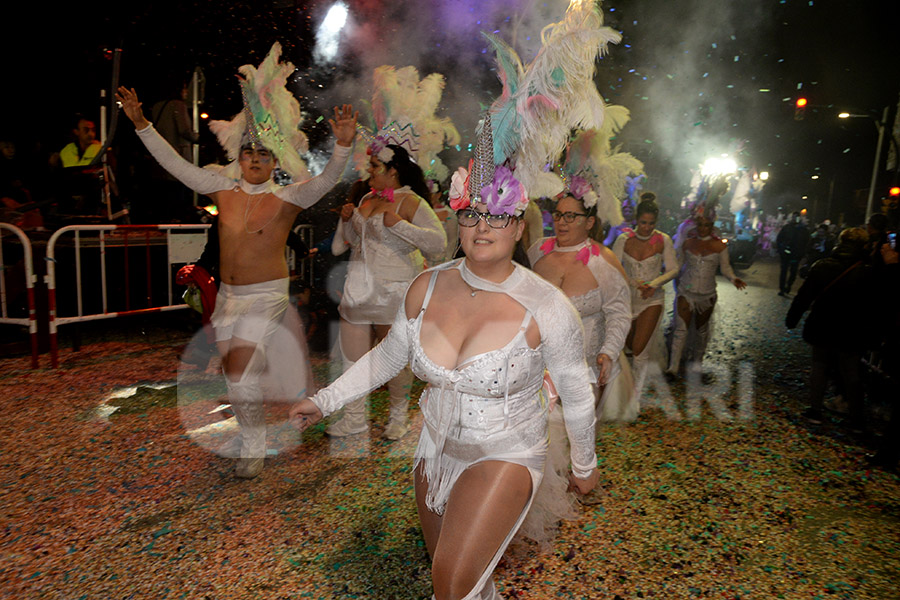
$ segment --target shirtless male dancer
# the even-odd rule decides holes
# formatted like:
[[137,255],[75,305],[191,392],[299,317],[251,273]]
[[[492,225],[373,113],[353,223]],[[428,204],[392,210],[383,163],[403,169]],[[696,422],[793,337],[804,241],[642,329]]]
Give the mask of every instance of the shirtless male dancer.
[[253,478],[261,472],[266,454],[266,431],[260,375],[264,372],[266,344],[279,326],[288,304],[288,270],[283,249],[298,212],[315,204],[338,180],[347,161],[356,132],[356,115],[349,104],[334,108],[334,118],[329,121],[337,142],[332,157],[321,174],[306,181],[279,188],[270,178],[277,163],[273,149],[243,141],[238,159],[242,177],[237,181],[210,170],[197,167],[184,159],[160,136],[145,117],[134,89],[119,87],[117,97],[125,113],[134,124],[139,137],[160,165],[189,188],[210,198],[219,209],[219,227],[221,284],[212,321],[227,383],[229,399],[240,427],[242,446],[234,475],[241,478]]

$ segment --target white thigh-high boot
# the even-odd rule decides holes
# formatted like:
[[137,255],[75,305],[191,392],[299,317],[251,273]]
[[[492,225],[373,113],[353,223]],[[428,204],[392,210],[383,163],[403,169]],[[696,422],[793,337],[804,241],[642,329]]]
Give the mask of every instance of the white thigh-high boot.
[[241,448],[235,474],[239,478],[254,478],[262,471],[266,454],[266,428],[265,415],[260,377],[265,362],[263,350],[257,346],[239,381],[232,381],[226,376],[229,400],[241,431]]
[[387,440],[398,440],[406,434],[409,428],[408,410],[409,400],[409,393],[412,381],[412,374],[408,366],[388,382],[390,405],[390,411],[389,420],[383,435]]
[[694,357],[693,358],[695,364],[699,367],[702,363],[709,341],[711,328],[710,325],[709,319],[702,327],[696,327],[697,345]]
[[676,325],[672,335],[669,364],[666,372],[677,376],[679,369],[682,355],[688,332],[688,325],[676,311],[674,316]]
[[[326,431],[328,435],[335,437],[342,437],[362,433],[368,430],[368,426],[366,418],[366,403],[367,397],[363,397],[346,405],[343,410],[343,414],[341,418],[329,425]],[[356,362],[343,358],[344,373]]]

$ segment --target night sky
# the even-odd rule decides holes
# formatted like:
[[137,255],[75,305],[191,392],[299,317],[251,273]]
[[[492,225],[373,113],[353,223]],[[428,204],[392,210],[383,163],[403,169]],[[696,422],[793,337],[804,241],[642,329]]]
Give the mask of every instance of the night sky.
[[[760,203],[765,210],[804,208],[824,199],[833,180],[833,219],[843,212],[850,221],[862,219],[861,207],[853,203],[854,191],[868,188],[877,136],[872,119],[837,120],[839,110],[879,116],[886,105],[896,107],[900,85],[897,41],[898,3],[885,1],[765,0],[613,0],[602,5],[606,23],[624,35],[598,64],[597,86],[609,103],[627,106],[633,116],[616,141],[646,164],[647,188],[659,192],[664,206],[676,206],[688,189],[691,173],[706,157],[729,153],[745,168],[771,172]],[[540,28],[561,18],[568,1],[396,0],[347,0],[351,18],[341,34],[338,55],[330,65],[312,59],[316,31],[332,2],[261,1],[254,3],[204,2],[95,3],[50,11],[46,4],[4,9],[8,27],[20,24],[19,35],[3,38],[7,78],[0,129],[24,143],[39,139],[47,150],[63,146],[72,113],[98,114],[98,89],[109,86],[112,66],[103,49],[122,47],[121,82],[136,88],[148,106],[195,66],[201,66],[207,78],[205,109],[215,118],[229,118],[241,108],[235,70],[242,64],[259,62],[276,39],[298,68],[293,87],[308,117],[304,126],[314,147],[327,151],[325,125],[315,120],[335,103],[371,97],[371,71],[380,64],[416,65],[422,75],[438,70],[448,78],[442,108],[455,121],[463,137],[463,151],[445,150],[444,161],[453,168],[467,159],[465,144],[472,140],[476,116],[500,91],[481,31],[496,31],[519,51],[524,61],[530,60],[539,46]],[[806,118],[794,121],[793,102],[801,95],[809,99]],[[117,135],[121,144],[132,143],[131,125],[126,121]],[[202,124],[207,159],[215,157],[212,137]]]

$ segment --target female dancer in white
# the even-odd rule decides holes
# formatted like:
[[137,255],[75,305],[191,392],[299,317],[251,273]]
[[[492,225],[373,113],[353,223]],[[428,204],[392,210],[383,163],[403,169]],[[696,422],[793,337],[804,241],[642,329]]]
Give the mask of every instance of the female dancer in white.
[[591,238],[590,234],[597,224],[596,207],[587,208],[570,193],[559,200],[553,213],[556,237],[539,240],[529,249],[529,257],[534,271],[561,289],[571,300],[580,314],[584,327],[584,351],[586,360],[594,375],[594,380],[599,388],[598,403],[606,386],[620,371],[619,360],[631,322],[631,311],[628,290],[622,265],[612,252]]
[[[651,351],[651,338],[658,328],[664,302],[663,286],[678,274],[679,266],[671,238],[666,234],[655,229],[659,211],[654,195],[642,201],[637,208],[636,229],[625,229],[615,242],[612,250],[622,263],[631,292],[632,321],[626,344],[632,352],[635,396],[639,399],[642,392]],[[652,193],[646,191],[642,197]]]
[[[350,245],[352,252],[340,305],[340,344],[345,370],[387,335],[410,281],[423,269],[423,253],[436,255],[444,251],[446,244],[445,233],[433,210],[422,196],[428,194],[420,168],[412,161],[404,148],[395,145],[377,146],[373,143],[368,170],[372,191],[362,199],[358,208],[348,203],[342,209],[339,235]],[[390,440],[400,439],[408,430],[408,393],[412,377],[409,369],[405,369],[388,383],[390,399],[390,418],[383,435]],[[333,436],[345,436],[365,432],[367,428],[365,397],[345,407],[344,416],[329,427],[328,433]]]
[[667,374],[674,377],[678,374],[689,327],[693,321],[697,334],[697,348],[692,348],[694,363],[701,364],[710,336],[710,320],[717,300],[716,287],[716,274],[719,269],[739,290],[746,287],[746,283],[736,276],[730,265],[727,245],[713,235],[713,221],[707,216],[694,216],[695,229],[686,232],[686,238],[679,252],[683,267],[677,279],[676,326],[673,333]]
[[[538,397],[546,367],[558,385],[571,444],[572,484],[580,493],[588,493],[596,483],[593,399],[590,374],[582,354],[569,351],[573,344],[582,345],[582,327],[570,303],[556,287],[510,260],[516,243],[522,237],[524,204],[483,203],[469,204],[468,199],[459,211],[460,243],[467,257],[431,269],[414,280],[386,338],[333,384],[294,408],[291,414],[299,427],[306,427],[396,375],[408,361],[417,375],[429,383],[420,400],[425,422],[416,452],[414,473],[417,503],[426,544],[432,559],[434,597],[440,600],[500,598],[489,577],[526,514],[540,482],[547,445],[547,410]],[[508,191],[510,178],[503,181]]]

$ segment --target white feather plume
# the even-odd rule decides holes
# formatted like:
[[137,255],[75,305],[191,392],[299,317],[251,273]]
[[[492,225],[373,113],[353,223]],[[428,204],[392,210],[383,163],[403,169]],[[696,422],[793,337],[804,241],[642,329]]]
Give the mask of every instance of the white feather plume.
[[242,92],[248,101],[244,109],[230,121],[211,121],[209,125],[232,162],[221,170],[227,177],[240,178],[240,168],[236,161],[248,129],[248,116],[252,116],[254,121],[251,126],[263,145],[276,155],[281,168],[291,175],[294,181],[303,181],[310,178],[310,174],[301,154],[308,152],[308,141],[305,134],[299,129],[302,119],[299,102],[287,88],[287,80],[296,69],[290,61],[281,62],[281,45],[276,41],[258,68],[248,64],[240,67]]
[[[603,126],[605,118],[605,104],[593,80],[596,59],[606,51],[609,43],[618,43],[622,36],[612,29],[603,25],[602,15],[594,0],[571,0],[564,19],[560,22],[548,25],[542,32],[542,47],[535,59],[526,67],[522,78],[512,96],[518,120],[516,127],[519,149],[516,156],[516,176],[525,184],[530,196],[535,197],[534,186],[541,186],[545,166],[558,158],[563,151],[572,129],[595,129]],[[491,108],[494,112],[505,109],[507,102],[502,98]]]
[[[377,130],[375,134],[387,138],[389,142],[404,146],[429,178],[442,181],[450,174],[438,155],[446,146],[458,144],[461,138],[450,118],[436,115],[445,84],[444,76],[439,73],[433,73],[420,80],[416,67],[409,66],[398,69],[390,64],[375,68],[373,76],[372,109]],[[355,163],[362,177],[366,177],[365,168],[368,162],[363,144],[358,144],[355,153]]]

